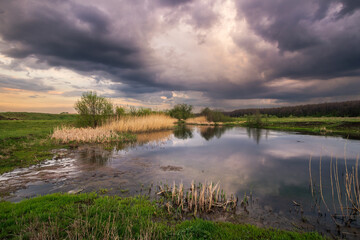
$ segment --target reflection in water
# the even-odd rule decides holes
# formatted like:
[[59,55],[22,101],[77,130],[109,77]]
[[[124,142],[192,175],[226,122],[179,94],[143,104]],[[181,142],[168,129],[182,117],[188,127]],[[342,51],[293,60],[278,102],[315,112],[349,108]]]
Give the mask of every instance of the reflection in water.
[[136,144],[145,144],[149,142],[155,142],[157,143],[165,141],[169,139],[170,139],[172,132],[171,130],[167,130],[165,131],[158,131],[154,132],[137,134],[137,139]]
[[223,127],[216,126],[212,127],[201,127],[200,129],[200,133],[202,137],[208,141],[215,137],[219,139],[226,131],[232,128],[233,127]]
[[181,126],[177,126],[173,132],[173,133],[176,138],[185,140],[186,139],[191,138],[193,137],[193,133],[191,132],[194,130],[189,128],[185,125],[179,125]]
[[78,154],[77,158],[80,159],[86,159],[87,164],[93,164],[99,166],[107,165],[106,164],[107,162],[111,156],[111,151],[106,150],[101,146],[97,145],[93,145],[89,146],[88,145],[84,146],[78,148]]
[[[322,174],[324,194],[324,198],[331,201],[330,168],[330,162],[331,156],[339,158],[337,170],[340,177],[345,171],[345,162],[339,160],[344,154],[344,147],[346,143],[347,162],[348,170],[356,164],[356,157],[360,150],[360,141],[331,137],[305,135],[274,131],[257,129],[213,127],[201,127],[189,128],[185,127],[173,131],[164,131],[138,135],[138,143],[110,151],[104,150],[100,148],[80,149],[74,160],[75,167],[69,166],[66,175],[75,177],[68,177],[63,186],[45,186],[52,191],[65,191],[80,187],[87,191],[94,191],[100,188],[113,189],[111,194],[122,194],[121,189],[129,189],[129,194],[135,194],[141,184],[183,182],[185,186],[189,186],[192,180],[204,183],[205,181],[220,182],[221,187],[227,193],[233,193],[240,197],[250,193],[259,198],[261,204],[269,206],[275,211],[289,212],[289,208],[293,208],[293,200],[303,205],[304,210],[309,209],[313,202],[309,186],[309,156],[312,156],[312,176],[314,182],[319,183],[319,160],[322,155]],[[19,197],[37,196],[37,188],[29,196],[25,190],[21,190],[16,193]],[[11,174],[12,182],[0,180],[0,185],[13,184],[16,180]],[[20,176],[22,180],[27,178],[27,173]],[[77,171],[72,176],[71,171]],[[163,171],[166,166],[168,171]]]
[[266,140],[268,138],[269,130],[265,129],[253,128],[246,128],[247,133],[249,138],[251,138],[256,141],[257,145],[258,143],[259,145],[261,138],[265,136]]

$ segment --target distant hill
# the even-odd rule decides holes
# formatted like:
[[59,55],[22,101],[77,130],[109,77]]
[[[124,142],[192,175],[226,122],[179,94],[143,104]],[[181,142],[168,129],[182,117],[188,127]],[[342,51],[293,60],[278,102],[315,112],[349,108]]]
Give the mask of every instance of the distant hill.
[[23,112],[0,112],[0,120],[75,120],[76,116],[76,114],[57,114],[43,113]]
[[225,112],[226,115],[233,117],[239,117],[253,114],[258,110],[261,114],[274,115],[272,116],[285,117],[293,116],[302,117],[308,116],[319,117],[323,116],[334,117],[355,117],[360,116],[360,100],[356,101],[336,102],[331,103],[327,103],[313,104],[293,106],[273,108],[262,108],[240,109],[230,112]]

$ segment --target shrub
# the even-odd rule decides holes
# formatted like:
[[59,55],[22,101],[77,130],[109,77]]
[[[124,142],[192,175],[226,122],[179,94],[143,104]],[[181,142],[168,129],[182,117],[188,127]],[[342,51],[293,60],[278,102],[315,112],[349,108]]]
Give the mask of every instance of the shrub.
[[116,106],[115,110],[115,114],[117,117],[124,116],[126,113],[124,108],[122,107]]
[[212,122],[225,122],[232,121],[230,117],[226,116],[221,112],[216,110],[211,110],[211,109],[207,107],[202,110],[200,114],[206,117],[207,121]]
[[76,102],[74,107],[78,114],[78,122],[80,126],[85,126],[96,127],[102,124],[104,120],[108,118],[114,114],[113,107],[112,103],[104,97],[98,96],[96,92],[89,91],[84,93],[83,94],[80,100]]
[[169,111],[169,114],[170,116],[179,120],[185,120],[189,118],[193,115],[192,112],[192,106],[187,104],[178,104],[174,106],[174,108]]
[[259,111],[258,109],[253,115],[248,115],[247,118],[247,125],[257,127],[261,127],[263,124],[262,120],[262,116]]

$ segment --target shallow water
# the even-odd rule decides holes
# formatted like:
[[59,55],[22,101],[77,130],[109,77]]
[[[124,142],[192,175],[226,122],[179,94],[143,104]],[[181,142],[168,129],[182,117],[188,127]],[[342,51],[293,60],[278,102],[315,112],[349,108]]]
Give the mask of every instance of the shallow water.
[[0,192],[12,191],[11,195],[4,198],[12,201],[16,201],[41,194],[57,192],[80,191],[88,192],[106,188],[107,194],[122,195],[126,196],[147,192],[149,186],[161,183],[183,182],[187,186],[193,180],[204,183],[205,181],[220,182],[221,188],[229,194],[234,194],[242,198],[244,194],[251,195],[263,206],[270,211],[289,214],[294,207],[293,200],[301,204],[305,212],[310,214],[315,212],[310,209],[314,202],[310,191],[309,160],[311,156],[311,171],[314,183],[319,184],[319,162],[321,157],[323,191],[325,199],[332,203],[329,170],[330,160],[338,158],[338,169],[339,175],[345,173],[345,165],[350,169],[355,165],[357,156],[360,152],[360,141],[344,139],[340,137],[313,136],[287,132],[236,127],[232,128],[214,127],[187,127],[175,130],[139,135],[138,143],[113,147],[106,146],[107,150],[102,146],[83,146],[76,150],[70,151],[65,150],[56,152],[57,157],[42,164],[30,168],[17,170],[0,176]]

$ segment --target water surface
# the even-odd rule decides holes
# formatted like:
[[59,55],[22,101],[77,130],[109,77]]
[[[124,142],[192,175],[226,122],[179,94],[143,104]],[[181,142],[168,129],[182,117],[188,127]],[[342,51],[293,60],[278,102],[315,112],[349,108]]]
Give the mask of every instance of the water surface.
[[257,199],[259,203],[272,211],[282,213],[291,211],[295,201],[303,205],[305,210],[310,212],[313,201],[310,189],[309,178],[309,160],[311,156],[311,169],[314,183],[319,184],[319,166],[321,158],[324,195],[327,200],[331,199],[329,168],[331,159],[338,159],[338,170],[341,175],[345,172],[345,163],[349,169],[355,165],[356,158],[360,151],[360,141],[334,137],[316,136],[287,132],[235,127],[231,128],[217,127],[183,127],[172,131],[166,131],[139,135],[137,144],[114,146],[83,146],[76,150],[68,152],[44,163],[27,169],[21,169],[0,176],[1,189],[13,190],[13,194],[5,198],[15,202],[27,197],[56,192],[66,192],[71,190],[88,192],[106,188],[108,194],[121,195],[132,195],[144,192],[149,186],[162,183],[183,182],[186,186],[193,180],[197,182],[220,182],[221,188],[229,194],[234,194],[242,198],[245,194],[250,195]]

